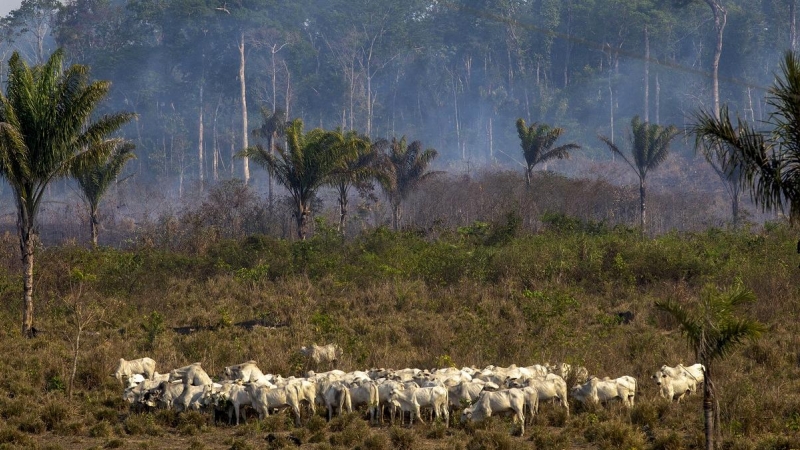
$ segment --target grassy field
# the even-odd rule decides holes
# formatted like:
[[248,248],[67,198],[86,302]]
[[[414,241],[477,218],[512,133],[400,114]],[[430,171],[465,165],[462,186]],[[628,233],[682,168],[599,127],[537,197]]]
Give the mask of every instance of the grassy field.
[[[20,339],[21,282],[17,238],[7,235],[0,240],[0,294],[5,305],[1,312],[0,346],[0,448],[151,448],[231,449],[294,447],[297,439],[304,448],[420,449],[615,448],[669,449],[702,448],[703,438],[700,397],[695,395],[680,405],[661,401],[649,377],[661,364],[694,363],[694,355],[670,318],[653,307],[657,300],[695,301],[704,285],[727,287],[741,281],[759,299],[744,311],[769,327],[760,341],[745,344],[717,366],[724,449],[783,449],[800,448],[800,352],[797,235],[785,226],[768,224],[758,231],[709,231],[641,239],[634,230],[584,223],[561,215],[548,218],[546,231],[533,235],[519,232],[514,215],[498,223],[429,231],[395,233],[379,227],[344,243],[334,230],[318,223],[315,236],[306,242],[289,242],[258,235],[235,241],[212,238],[213,234],[176,237],[153,236],[125,249],[102,248],[93,252],[75,244],[44,248],[38,252],[35,289],[38,338]],[[629,411],[618,406],[583,408],[574,405],[570,417],[548,404],[520,438],[510,420],[494,419],[475,425],[416,424],[413,428],[385,425],[372,427],[357,413],[326,423],[322,416],[304,418],[304,425],[296,429],[285,414],[235,427],[213,424],[209,416],[197,413],[131,414],[122,399],[119,383],[109,376],[119,358],[153,357],[159,373],[200,360],[211,377],[221,375],[224,366],[255,359],[263,371],[296,376],[308,368],[296,349],[311,343],[337,342],[344,350],[341,369],[506,365],[565,362],[587,366],[591,374],[614,377],[631,374],[640,381],[635,407]],[[68,394],[78,335],[77,363],[71,399]],[[623,325],[616,313],[633,311],[634,321]]]

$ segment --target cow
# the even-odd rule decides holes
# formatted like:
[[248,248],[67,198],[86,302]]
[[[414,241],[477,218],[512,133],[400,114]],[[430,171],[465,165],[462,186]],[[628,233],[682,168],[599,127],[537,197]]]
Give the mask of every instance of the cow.
[[204,404],[202,403],[205,386],[184,385],[181,394],[173,400],[172,405],[176,411],[187,411],[191,409],[198,410]]
[[120,358],[116,369],[113,375],[124,387],[125,383],[123,380],[131,377],[136,374],[144,375],[145,378],[152,379],[155,372],[156,361],[148,357],[127,361],[122,358]]
[[293,411],[295,418],[295,422],[298,427],[301,424],[299,399],[297,386],[291,385],[280,387],[271,388],[266,386],[258,386],[252,383],[246,385],[247,391],[250,395],[253,407],[258,411],[260,420],[269,415],[269,410],[272,409],[289,407]]
[[181,380],[184,384],[198,386],[212,384],[212,380],[202,368],[200,362],[195,362],[195,363],[170,371],[169,381]]
[[328,421],[332,420],[334,411],[338,411],[338,415],[342,415],[343,411],[352,412],[352,402],[350,396],[350,391],[345,383],[341,381],[334,381],[330,382],[322,382],[318,384],[318,389],[328,412]]
[[601,380],[595,377],[591,377],[587,382],[582,385],[577,385],[573,387],[571,393],[574,398],[582,403],[606,403],[611,400],[618,399],[622,401],[623,405],[630,407],[634,407],[634,399],[636,391],[636,379],[630,376],[623,376],[616,379],[605,379]]
[[299,351],[314,363],[315,367],[319,367],[322,364],[329,364],[332,369],[335,368],[338,361],[342,355],[342,350],[337,344],[330,344],[323,346],[319,346],[315,344],[309,347],[303,346]]
[[[519,388],[532,388],[536,390],[539,402],[544,401],[558,401],[565,409],[568,416],[569,414],[569,405],[567,395],[567,385],[563,378],[555,374],[549,374],[545,377],[536,377],[526,379],[524,383],[516,382],[511,383],[510,387]],[[538,413],[538,402],[537,409],[532,411],[532,415]]]
[[224,368],[225,377],[230,380],[240,380],[244,383],[253,381],[257,381],[265,376],[257,366],[256,361],[251,360],[244,363],[226,367]]
[[704,380],[704,368],[701,364],[697,364],[687,367],[680,364],[676,367],[662,366],[652,377],[659,388],[659,393],[661,397],[680,402],[685,395],[695,392],[698,384]]
[[[228,413],[229,425],[232,425],[234,415],[236,419],[236,425],[239,425],[240,417],[243,421],[247,419],[241,406],[252,405],[252,401],[251,394],[244,385],[238,383],[226,383],[216,392],[211,392],[211,399],[214,405],[217,410],[224,410]],[[210,386],[206,386],[207,392]]]
[[350,393],[351,404],[353,408],[358,408],[359,406],[366,405],[369,413],[370,423],[377,423],[379,412],[379,394],[377,386],[373,381],[368,379],[360,381],[353,382],[348,385],[348,389]]
[[472,421],[481,421],[497,413],[512,412],[514,415],[514,421],[519,420],[521,428],[521,435],[524,435],[525,422],[524,417],[525,397],[525,393],[520,389],[513,388],[494,392],[486,391],[481,394],[472,406],[465,408],[462,413],[461,422]]

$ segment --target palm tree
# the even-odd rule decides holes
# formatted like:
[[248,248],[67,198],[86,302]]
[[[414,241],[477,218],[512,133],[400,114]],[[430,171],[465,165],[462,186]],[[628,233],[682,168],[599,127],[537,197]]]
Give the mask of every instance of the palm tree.
[[535,122],[528,127],[522,118],[519,118],[516,123],[518,134],[521,141],[521,145],[524,157],[526,161],[526,183],[530,188],[533,169],[537,164],[546,163],[553,159],[565,159],[569,158],[569,151],[580,149],[580,145],[573,143],[566,144],[552,149],[552,147],[560,136],[564,133],[564,129],[558,127],[552,128],[546,124],[539,124]]
[[[270,154],[274,154],[274,150],[277,143],[278,138],[285,134],[286,126],[286,114],[281,108],[277,108],[273,113],[265,107],[261,107],[262,125],[258,128],[253,130],[254,136],[267,139],[267,149]],[[273,174],[269,171],[268,194],[268,203],[271,208],[274,200],[273,190],[274,186]]]
[[378,165],[379,155],[366,136],[360,136],[354,131],[343,132],[339,129],[327,132],[325,146],[340,147],[336,152],[343,155],[334,171],[327,182],[336,189],[340,208],[339,230],[344,234],[348,202],[348,195],[351,187],[363,188],[369,184],[370,180],[378,177],[380,172]]
[[758,338],[765,328],[761,323],[753,319],[736,317],[734,310],[741,305],[755,300],[754,294],[739,284],[730,289],[722,291],[713,286],[706,286],[701,293],[699,302],[687,306],[676,301],[658,302],[654,306],[673,317],[701,363],[705,368],[703,394],[703,405],[706,439],[706,449],[712,450],[719,428],[719,408],[713,374],[715,362],[729,355],[734,348],[746,340],[753,340]]
[[[715,172],[724,184],[724,186],[731,200],[732,216],[732,224],[734,229],[737,229],[739,225],[739,206],[742,187],[741,180],[743,172],[741,164],[737,164],[724,168],[722,162],[725,157],[725,153],[731,151],[725,148],[731,144],[719,142],[713,143],[704,141],[700,138],[695,146],[701,150],[705,158]],[[728,108],[724,108],[726,116]]]
[[106,81],[89,82],[87,66],[73,65],[63,71],[63,50],[56,50],[44,64],[29,67],[16,52],[10,57],[6,94],[0,94],[0,173],[11,185],[17,212],[17,222],[23,265],[24,301],[22,331],[24,336],[33,336],[33,281],[34,251],[38,233],[37,215],[43,196],[52,180],[69,175],[72,171],[96,165],[108,157],[111,147],[103,145],[95,145],[132,118],[134,114],[124,113],[106,115],[92,122],[91,117],[98,105],[108,94],[110,83]]
[[698,143],[706,148],[718,147],[721,167],[728,172],[739,166],[741,173],[739,180],[742,186],[749,186],[751,198],[765,209],[783,209],[788,205],[790,218],[795,222],[800,216],[800,103],[796,102],[800,95],[800,60],[794,52],[786,52],[781,67],[781,74],[770,89],[767,101],[774,111],[765,122],[771,129],[768,134],[761,133],[739,118],[735,126],[731,121],[728,109],[723,107],[719,118],[702,111],[697,114],[693,130],[697,137]]
[[386,153],[383,153],[383,170],[379,181],[390,202],[392,209],[392,226],[395,231],[400,230],[401,210],[402,203],[412,191],[416,189],[422,181],[441,172],[435,171],[428,171],[428,167],[437,155],[436,150],[432,149],[423,150],[420,141],[414,141],[408,146],[404,137],[399,140],[393,137],[391,141],[379,141],[378,147],[385,149]]
[[274,175],[278,182],[284,186],[290,193],[294,202],[298,236],[302,240],[306,239],[309,218],[311,214],[311,203],[319,188],[327,182],[330,175],[338,166],[341,159],[340,148],[325,145],[326,132],[321,129],[313,129],[307,133],[303,133],[303,122],[299,118],[287,123],[286,133],[287,141],[286,149],[280,145],[275,145],[275,154],[270,153],[260,145],[249,147],[239,153],[238,157],[248,157]]
[[98,246],[98,227],[99,223],[98,210],[100,201],[106,193],[112,182],[116,180],[127,162],[136,157],[133,153],[134,144],[117,139],[108,139],[94,145],[108,146],[113,149],[110,155],[106,161],[95,166],[75,168],[72,175],[78,182],[81,196],[90,209],[90,224],[93,248]]
[[664,127],[659,125],[641,121],[636,115],[631,121],[630,149],[631,155],[630,159],[607,137],[599,135],[599,139],[606,143],[612,153],[621,157],[634,171],[639,179],[640,191],[640,222],[641,232],[644,233],[646,222],[646,177],[649,172],[656,169],[668,156],[670,143],[678,133],[677,127],[672,126]]

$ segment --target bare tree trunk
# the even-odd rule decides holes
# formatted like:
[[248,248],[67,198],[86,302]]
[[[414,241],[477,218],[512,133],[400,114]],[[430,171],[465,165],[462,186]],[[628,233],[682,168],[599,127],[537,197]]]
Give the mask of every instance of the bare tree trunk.
[[649,35],[647,26],[645,26],[644,29],[645,54],[644,61],[644,113],[643,117],[645,123],[649,123],[649,62],[650,56]]
[[400,231],[401,211],[401,205],[399,201],[392,203],[392,222],[394,231]]
[[655,97],[655,123],[660,125],[660,88],[659,75],[657,70],[655,77],[655,86],[656,90]]
[[723,33],[727,19],[727,12],[719,0],[705,0],[712,10],[714,18],[714,26],[717,37],[712,64],[712,87],[714,114],[715,118],[719,119],[720,115],[719,80],[719,63],[722,51],[723,43]]
[[198,162],[199,170],[198,174],[200,183],[202,189],[204,178],[204,115],[203,92],[203,83],[202,79],[200,84],[199,107],[199,116],[198,139]]
[[[77,365],[79,353],[80,345],[80,340],[83,329],[82,328],[82,323],[78,323],[78,330],[76,338],[74,345],[74,351],[71,371],[68,388],[67,396],[71,399],[72,397],[74,382],[76,376],[77,370]],[[80,318],[77,319],[80,321]]]
[[99,221],[97,209],[95,205],[90,205],[90,224],[92,243],[93,247],[96,248],[98,247],[98,233]]
[[705,363],[705,379],[703,383],[703,409],[705,428],[706,450],[715,450],[715,433],[714,400],[714,393],[713,391],[710,366],[707,360]]
[[[240,56],[239,74],[241,94],[242,120],[242,129],[243,149],[249,148],[248,139],[248,122],[246,96],[245,69],[245,48],[244,35],[243,31],[240,35],[240,41],[238,45]],[[249,157],[242,157],[243,165],[244,181],[246,185],[249,181],[250,176],[249,165]]]
[[795,52],[797,49],[797,44],[796,21],[796,0],[789,0],[790,20],[790,45],[791,51]]
[[308,218],[310,214],[307,205],[301,203],[298,208],[297,215],[298,237],[301,240],[306,240],[308,225]]
[[218,167],[220,156],[218,135],[217,128],[218,112],[222,101],[220,97],[217,106],[214,113],[213,128],[212,132],[213,138],[213,150],[212,169],[212,173],[214,181],[217,181],[219,178]]
[[646,218],[646,187],[644,178],[640,178],[640,220],[641,232],[643,236],[645,234]]
[[339,197],[338,201],[340,208],[340,218],[338,231],[340,231],[344,236],[345,232],[346,218],[348,202],[348,194],[346,186],[338,185]]
[[36,237],[36,233],[31,218],[24,217],[25,212],[20,210],[19,218],[20,245],[23,267],[24,301],[22,331],[24,337],[33,337],[34,333],[33,322],[33,283],[34,253]]

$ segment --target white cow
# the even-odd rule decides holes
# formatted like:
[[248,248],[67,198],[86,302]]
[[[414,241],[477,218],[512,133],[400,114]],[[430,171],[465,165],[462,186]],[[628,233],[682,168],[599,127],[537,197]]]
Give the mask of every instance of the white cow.
[[157,389],[151,391],[152,395],[146,396],[143,402],[150,407],[155,407],[157,406],[166,409],[172,409],[175,400],[183,393],[184,385],[181,381],[171,382],[167,381],[161,383]]
[[226,379],[235,380],[240,380],[244,383],[258,380],[264,377],[264,375],[257,365],[256,361],[251,360],[244,363],[231,366],[225,367],[224,371]]
[[218,410],[224,410],[228,413],[229,424],[232,424],[234,415],[236,419],[236,425],[239,425],[240,416],[243,422],[246,418],[242,407],[246,405],[252,405],[252,400],[251,395],[247,388],[243,385],[238,383],[227,383],[222,385],[221,389],[215,393],[210,394],[215,406]]
[[300,406],[298,396],[297,387],[292,385],[272,388],[265,386],[258,386],[252,383],[246,385],[247,391],[251,396],[252,406],[258,411],[260,419],[269,416],[269,409],[283,408],[290,407],[295,415],[295,421],[297,426],[301,425],[300,410]]
[[371,423],[377,423],[379,412],[379,394],[377,385],[371,380],[367,379],[350,383],[348,386],[350,393],[351,404],[352,408],[357,408],[363,405],[367,406]]
[[211,379],[201,366],[201,362],[195,362],[195,363],[170,371],[169,381],[181,380],[185,384],[197,386],[201,386],[213,383]]
[[636,390],[636,379],[630,376],[624,376],[613,380],[608,378],[601,380],[595,377],[591,377],[585,384],[573,386],[571,394],[575,399],[584,404],[588,402],[595,403],[605,403],[611,400],[620,399],[626,407],[633,407]]
[[510,389],[493,392],[487,391],[483,392],[473,405],[463,410],[461,418],[461,422],[472,421],[481,421],[488,417],[498,413],[511,412],[514,414],[514,421],[519,420],[521,427],[521,435],[524,435],[524,419],[525,395],[521,389]]
[[334,381],[330,382],[323,382],[318,384],[318,389],[328,412],[328,421],[332,420],[334,411],[337,411],[340,416],[343,411],[352,412],[352,404],[350,396],[350,391],[345,383],[340,381]]
[[203,394],[205,386],[184,385],[181,394],[173,400],[172,404],[176,411],[187,411],[191,409],[195,410],[199,410],[203,403]]
[[[515,382],[511,383],[511,387],[521,388],[530,387],[537,391],[539,402],[544,401],[558,401],[565,409],[569,416],[569,405],[567,395],[567,385],[563,378],[555,374],[548,374],[547,376],[530,378],[526,379],[524,383]],[[537,409],[531,413],[535,414],[538,413],[538,403]]]
[[116,369],[113,375],[124,387],[125,384],[123,380],[131,377],[136,374],[144,375],[148,379],[152,379],[155,372],[156,361],[148,357],[127,361],[124,358],[120,358]]
[[336,364],[342,355],[342,350],[337,344],[330,344],[323,346],[319,346],[315,344],[309,347],[303,346],[299,351],[313,362],[317,368],[321,364],[329,364],[331,368],[335,368]]
[[561,377],[565,380],[570,379],[570,377],[574,377],[574,382],[581,383],[585,383],[588,379],[588,371],[585,367],[581,366],[573,366],[569,364],[563,362],[555,366],[553,372]]
[[685,367],[679,364],[675,367],[664,366],[652,376],[655,382],[659,387],[659,393],[662,397],[680,402],[685,395],[695,392],[698,384],[704,380],[704,368],[701,364]]

